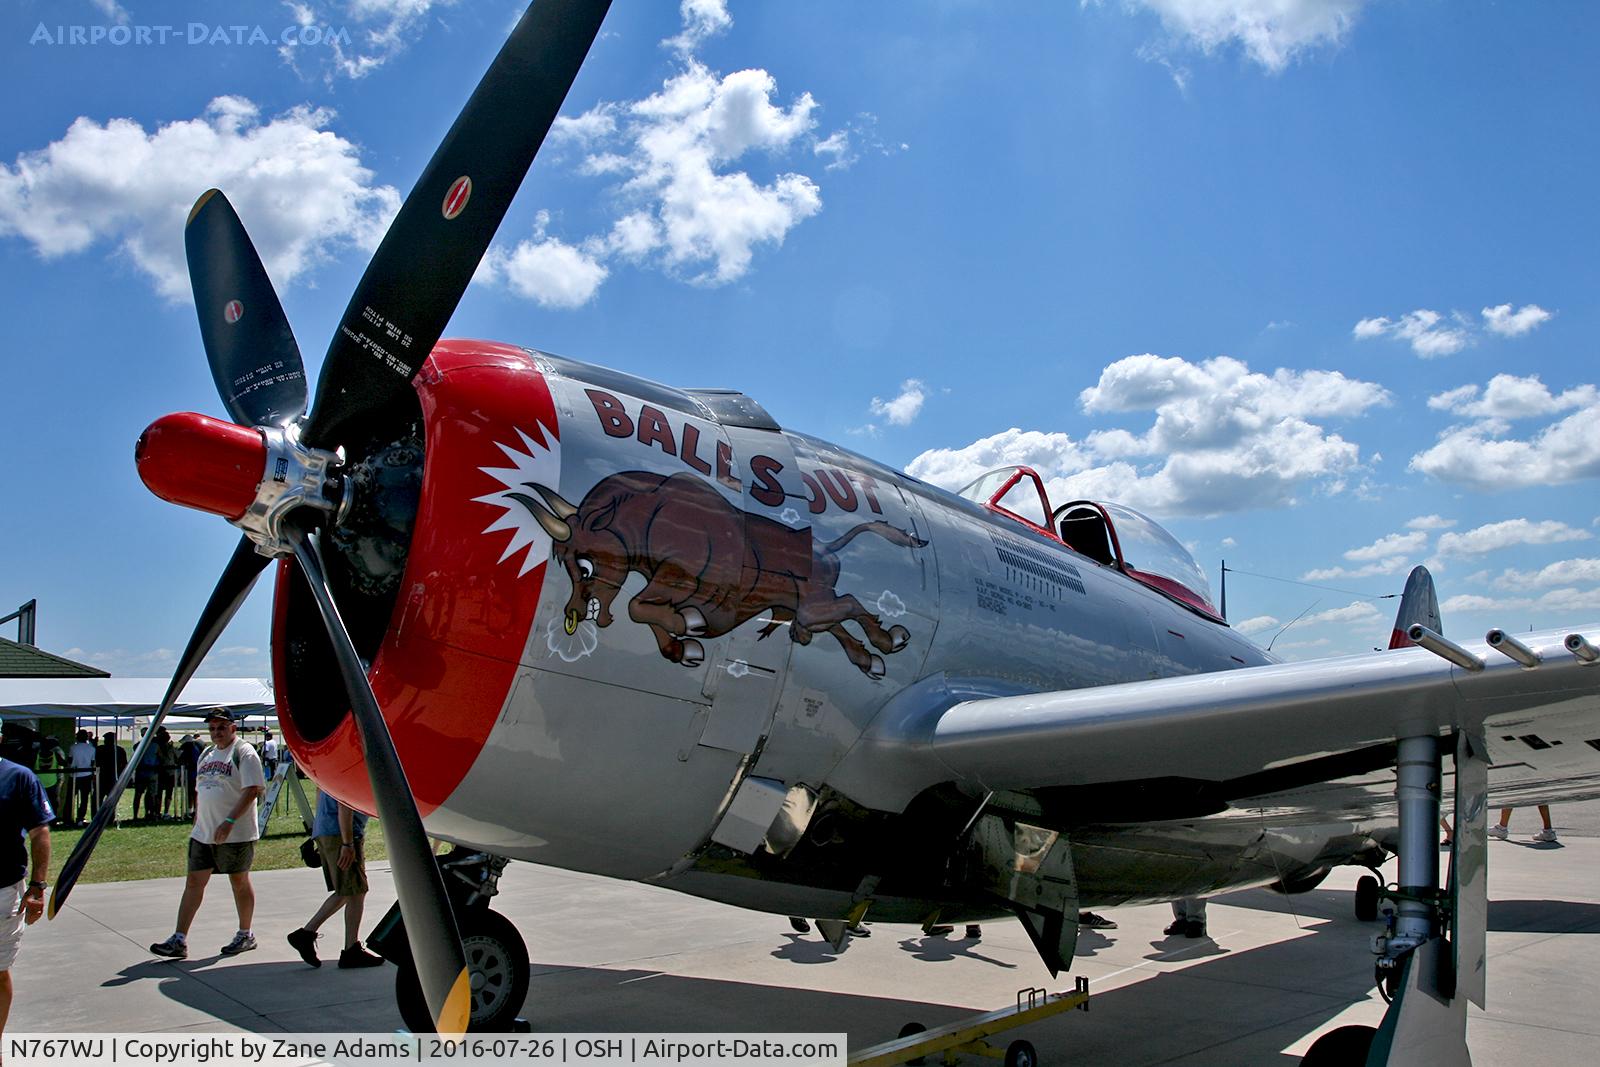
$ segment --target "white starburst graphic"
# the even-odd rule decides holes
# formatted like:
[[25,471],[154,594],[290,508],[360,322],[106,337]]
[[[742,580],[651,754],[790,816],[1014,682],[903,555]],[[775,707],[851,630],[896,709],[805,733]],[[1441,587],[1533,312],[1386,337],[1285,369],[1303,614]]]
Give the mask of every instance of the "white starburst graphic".
[[514,494],[537,497],[530,487],[531,482],[554,490],[559,486],[560,464],[559,439],[536,424],[536,437],[531,437],[519,428],[514,429],[522,443],[522,449],[496,441],[496,445],[511,463],[511,467],[481,467],[481,471],[499,481],[505,489],[475,498],[474,502],[496,505],[504,510],[483,532],[511,531],[512,536],[499,561],[511,559],[519,550],[526,549],[519,571],[520,578],[549,558],[552,541],[525,505],[510,496]]

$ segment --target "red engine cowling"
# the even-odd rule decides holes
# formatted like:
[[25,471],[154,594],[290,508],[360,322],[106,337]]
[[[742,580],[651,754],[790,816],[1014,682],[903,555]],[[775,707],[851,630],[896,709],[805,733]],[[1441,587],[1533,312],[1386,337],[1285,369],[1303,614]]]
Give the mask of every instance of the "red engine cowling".
[[[546,560],[527,560],[496,521],[505,509],[481,500],[508,487],[486,469],[507,467],[510,454],[543,451],[545,463],[556,461],[559,432],[551,392],[526,350],[493,342],[445,341],[436,347],[416,379],[425,442],[421,488],[402,580],[387,601],[378,606],[340,603],[345,619],[370,614],[369,676],[422,815],[438,810],[468,773],[502,711],[528,640],[546,570]],[[295,757],[319,785],[361,810],[375,811],[358,736],[330,660],[319,659],[320,626],[310,616],[309,594],[290,561],[283,562],[277,576],[273,645],[276,700],[283,733]]]

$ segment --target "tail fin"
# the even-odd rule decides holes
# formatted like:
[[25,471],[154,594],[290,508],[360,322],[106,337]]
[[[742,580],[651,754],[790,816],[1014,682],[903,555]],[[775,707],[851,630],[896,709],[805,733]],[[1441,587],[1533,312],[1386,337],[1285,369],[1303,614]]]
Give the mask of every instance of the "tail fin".
[[1430,572],[1420,565],[1411,570],[1400,603],[1389,647],[1395,649],[1413,645],[1406,633],[1411,625],[1420,623],[1436,633],[1443,633],[1442,622],[1434,584]]

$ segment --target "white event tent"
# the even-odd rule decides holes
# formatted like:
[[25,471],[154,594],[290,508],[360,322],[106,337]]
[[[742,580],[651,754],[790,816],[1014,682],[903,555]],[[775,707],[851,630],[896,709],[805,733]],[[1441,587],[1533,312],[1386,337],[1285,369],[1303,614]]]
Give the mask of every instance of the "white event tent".
[[[43,677],[39,678],[0,678],[0,718],[32,718],[115,719],[124,724],[137,717],[152,716],[159,706],[171,679],[161,678]],[[268,716],[268,724],[275,724],[275,707],[272,689],[265,680],[257,678],[194,678],[186,685],[172,711],[173,716],[198,717],[220,706],[239,717]]]

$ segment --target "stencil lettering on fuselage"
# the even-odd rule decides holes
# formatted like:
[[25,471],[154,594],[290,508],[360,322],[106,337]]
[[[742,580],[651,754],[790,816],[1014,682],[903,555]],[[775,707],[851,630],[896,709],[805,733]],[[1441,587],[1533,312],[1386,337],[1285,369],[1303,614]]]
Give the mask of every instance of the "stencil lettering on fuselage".
[[1076,565],[1041,550],[1018,538],[1013,538],[991,530],[990,535],[1000,567],[996,578],[974,577],[978,608],[1004,616],[1014,610],[1055,612],[1059,603],[1073,595],[1086,596],[1087,591]]

